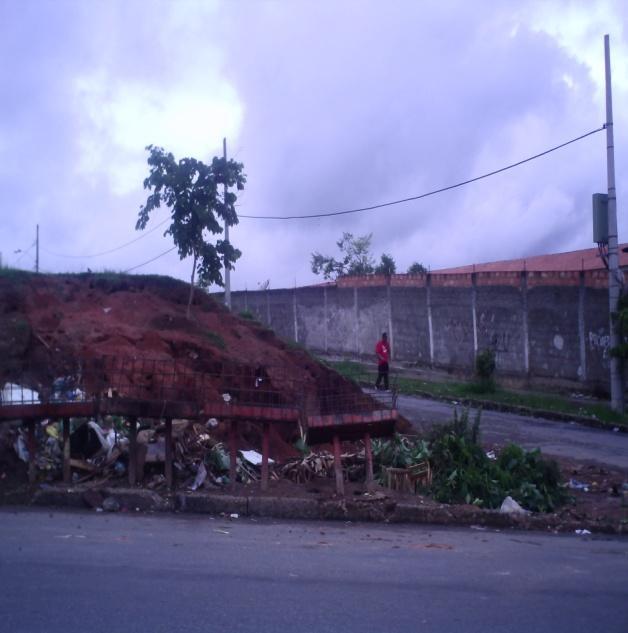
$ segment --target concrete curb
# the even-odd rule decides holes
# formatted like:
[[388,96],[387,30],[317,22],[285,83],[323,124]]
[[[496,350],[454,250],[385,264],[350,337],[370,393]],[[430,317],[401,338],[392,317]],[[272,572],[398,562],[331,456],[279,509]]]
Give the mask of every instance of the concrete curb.
[[103,498],[112,497],[117,500],[122,511],[163,512],[175,512],[218,515],[236,514],[240,517],[263,517],[290,520],[337,520],[341,521],[431,525],[452,525],[463,527],[532,530],[536,531],[573,532],[580,529],[586,529],[593,533],[628,534],[628,525],[586,520],[578,521],[561,519],[558,515],[513,515],[466,506],[430,505],[422,505],[396,501],[391,499],[370,500],[342,498],[338,499],[312,499],[300,497],[236,496],[225,494],[204,494],[196,492],[180,492],[163,496],[153,491],[137,489],[105,488],[97,490],[77,488],[48,487],[34,493],[31,503],[36,506],[84,509],[94,506],[88,502],[86,492],[100,494]]

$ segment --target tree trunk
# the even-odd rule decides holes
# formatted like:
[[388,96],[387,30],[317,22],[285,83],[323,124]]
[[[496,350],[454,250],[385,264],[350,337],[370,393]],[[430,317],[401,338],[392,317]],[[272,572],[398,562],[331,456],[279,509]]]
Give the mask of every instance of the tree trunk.
[[193,259],[193,265],[191,277],[190,287],[190,291],[186,314],[186,317],[189,321],[190,317],[190,311],[193,299],[194,291],[194,282],[197,259],[197,255],[195,251]]

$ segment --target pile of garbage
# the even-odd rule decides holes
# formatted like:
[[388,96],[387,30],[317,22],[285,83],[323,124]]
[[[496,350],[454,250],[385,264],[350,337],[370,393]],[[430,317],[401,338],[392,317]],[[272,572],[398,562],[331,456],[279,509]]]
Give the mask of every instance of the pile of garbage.
[[[121,484],[127,482],[129,465],[129,422],[122,417],[106,416],[98,420],[70,418],[70,461],[73,485],[92,481],[113,484],[117,478]],[[172,420],[173,464],[177,485],[192,491],[221,488],[229,484],[230,454],[224,440],[227,434],[225,426],[213,418],[204,423],[190,420]],[[164,472],[166,447],[164,422],[140,420],[137,433],[136,482],[149,489],[158,490],[167,487]],[[297,484],[307,483],[317,478],[334,478],[334,459],[332,453],[326,450],[312,451],[306,453],[277,462],[269,458],[269,475],[271,480],[287,479]],[[35,425],[36,464],[40,481],[51,482],[61,480],[63,468],[63,431],[61,422],[45,420]],[[261,479],[262,454],[254,449],[238,450],[236,469],[237,481],[244,484],[255,483]],[[0,427],[3,444],[12,447],[15,454],[25,465],[29,463],[28,431],[17,422]],[[365,475],[365,449],[358,443],[342,455],[343,470],[349,481],[361,481]]]

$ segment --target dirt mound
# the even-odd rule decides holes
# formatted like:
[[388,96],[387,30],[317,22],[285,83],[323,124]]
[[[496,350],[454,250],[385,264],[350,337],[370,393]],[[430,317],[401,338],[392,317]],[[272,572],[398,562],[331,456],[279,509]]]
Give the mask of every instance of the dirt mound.
[[[281,404],[299,403],[307,414],[329,413],[352,407],[367,410],[377,408],[377,404],[367,396],[352,382],[340,376],[297,346],[278,339],[272,331],[252,320],[234,315],[204,292],[196,291],[190,319],[185,316],[189,285],[169,277],[98,274],[58,275],[36,275],[10,271],[0,276],[0,381],[18,383],[40,391],[60,376],[74,375],[98,359],[107,358],[124,377],[119,389],[142,388],[148,393],[164,383],[156,380],[155,373],[167,374],[175,362],[178,373],[216,377],[204,383],[205,397],[218,399],[225,390],[225,376],[229,374],[234,382],[226,389],[231,393],[243,391],[245,385],[261,386],[259,393],[271,394]],[[129,359],[135,369],[127,370]]]

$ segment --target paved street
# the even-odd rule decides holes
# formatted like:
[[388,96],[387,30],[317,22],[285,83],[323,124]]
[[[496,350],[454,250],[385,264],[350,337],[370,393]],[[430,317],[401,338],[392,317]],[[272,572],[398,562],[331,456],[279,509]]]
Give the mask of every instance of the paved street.
[[[628,469],[628,434],[590,428],[573,423],[552,421],[496,411],[483,411],[481,419],[482,440],[487,443],[497,443],[504,444],[512,440],[528,449],[541,448],[542,452],[551,455],[594,461],[606,465]],[[452,419],[454,407],[461,411],[463,407],[446,402],[408,396],[398,396],[398,409],[413,425],[417,430],[426,430],[434,424],[447,422]]]
[[331,523],[289,523],[201,517],[118,515],[2,509],[0,513],[1,633],[210,632],[328,632],[394,633],[398,632],[533,633],[624,633],[628,628],[628,539],[537,534],[508,531],[436,529],[427,527]]

